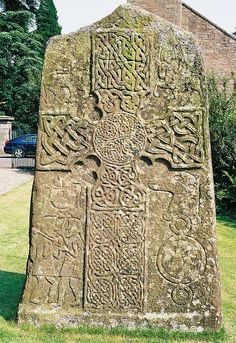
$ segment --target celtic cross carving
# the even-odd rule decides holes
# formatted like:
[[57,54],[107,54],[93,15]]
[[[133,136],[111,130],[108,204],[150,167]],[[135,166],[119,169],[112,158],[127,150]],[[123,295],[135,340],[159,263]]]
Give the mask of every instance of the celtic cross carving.
[[51,323],[57,326],[96,325],[106,327],[122,326],[142,328],[146,327],[196,331],[219,329],[221,322],[219,280],[216,247],[213,181],[211,169],[206,86],[201,55],[193,39],[176,27],[132,5],[124,5],[117,8],[111,15],[92,25],[73,34],[53,38],[47,48],[43,73],[36,161],[36,170],[33,187],[30,232],[30,252],[27,265],[27,278],[21,305],[18,314],[19,322],[28,322],[38,324]]
[[[158,103],[162,96],[161,82],[165,77],[161,70],[166,62],[164,53],[160,62],[160,81],[154,87],[152,83],[151,70],[152,40],[149,35],[128,31],[94,32],[91,37],[92,53],[92,86],[91,93],[96,99],[95,109],[101,114],[100,120],[91,120],[86,113],[80,120],[68,114],[55,115],[42,115],[40,140],[43,149],[40,158],[39,169],[72,170],[79,161],[84,162],[88,156],[95,155],[101,162],[97,175],[97,180],[89,190],[88,195],[86,256],[85,295],[84,305],[86,308],[125,309],[143,310],[145,293],[145,243],[147,212],[147,190],[140,182],[136,165],[136,161],[144,155],[152,160],[160,158],[167,160],[173,168],[201,168],[205,155],[203,142],[204,128],[204,110],[190,105],[182,105],[175,108],[168,107],[166,113],[158,116]],[[160,273],[166,275],[164,251],[159,251],[159,260],[164,261],[159,266]],[[166,245],[171,248],[174,243],[170,240]],[[178,291],[178,287],[173,292],[175,299]],[[185,242],[184,238],[181,242],[184,250]],[[197,249],[196,244],[193,243],[193,249]]]

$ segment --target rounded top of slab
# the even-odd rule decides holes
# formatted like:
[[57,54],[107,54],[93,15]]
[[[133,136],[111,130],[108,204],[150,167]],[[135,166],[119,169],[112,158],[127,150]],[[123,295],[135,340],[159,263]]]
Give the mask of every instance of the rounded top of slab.
[[138,32],[151,31],[156,32],[158,31],[160,35],[165,34],[175,34],[192,44],[196,46],[198,45],[196,40],[192,34],[167,21],[162,18],[147,11],[139,7],[135,6],[131,4],[125,4],[119,6],[111,13],[100,20],[90,25],[83,27],[76,31],[68,34],[52,37],[48,42],[48,46],[56,40],[65,39],[69,39],[75,36],[80,33],[87,33],[91,32],[105,30],[103,29],[112,30],[122,29],[125,30],[134,30]]

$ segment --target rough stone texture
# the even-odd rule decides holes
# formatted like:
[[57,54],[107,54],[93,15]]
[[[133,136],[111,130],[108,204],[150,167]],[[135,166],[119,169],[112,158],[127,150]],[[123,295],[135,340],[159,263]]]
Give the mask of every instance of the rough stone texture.
[[42,88],[39,133],[37,152],[37,168],[33,190],[32,219],[30,233],[31,240],[26,283],[22,303],[19,309],[19,322],[52,323],[59,325],[88,325],[167,328],[196,331],[219,328],[221,324],[219,280],[216,247],[214,197],[210,155],[206,88],[200,53],[192,38],[170,24],[138,8],[129,5],[119,7],[114,13],[97,23],[74,34],[53,39],[47,49]]
[[186,4],[176,0],[127,0],[127,2],[141,7],[148,11],[157,15],[191,33],[195,36],[202,50],[204,60],[207,71],[213,71],[218,74],[222,75],[234,73],[236,76],[236,38],[228,33]]

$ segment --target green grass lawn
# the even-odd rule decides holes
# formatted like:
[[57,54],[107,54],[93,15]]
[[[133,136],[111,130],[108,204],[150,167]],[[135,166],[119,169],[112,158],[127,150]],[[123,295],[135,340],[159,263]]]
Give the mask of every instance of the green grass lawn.
[[17,325],[14,320],[16,313],[25,277],[25,267],[28,250],[28,223],[31,183],[27,183],[0,197],[0,343],[35,343],[39,342],[48,343],[116,343],[120,342],[125,343],[138,342],[142,343],[177,342],[195,343],[204,341],[213,342],[221,342],[236,343],[236,223],[226,218],[219,218],[217,226],[220,266],[221,272],[223,307],[224,323],[225,329],[217,333],[190,334],[170,333],[164,331],[144,330],[129,331],[122,329],[106,330],[95,328],[88,328],[64,329],[58,330],[53,327],[45,327],[37,328],[27,325]]

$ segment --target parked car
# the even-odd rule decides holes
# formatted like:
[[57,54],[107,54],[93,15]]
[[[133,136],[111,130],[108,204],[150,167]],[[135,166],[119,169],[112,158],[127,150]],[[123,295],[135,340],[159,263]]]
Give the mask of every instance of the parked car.
[[35,155],[36,149],[36,145],[37,135],[35,134],[26,134],[21,136],[5,142],[4,151],[7,154],[11,154],[16,157],[19,158],[25,157],[27,155]]

